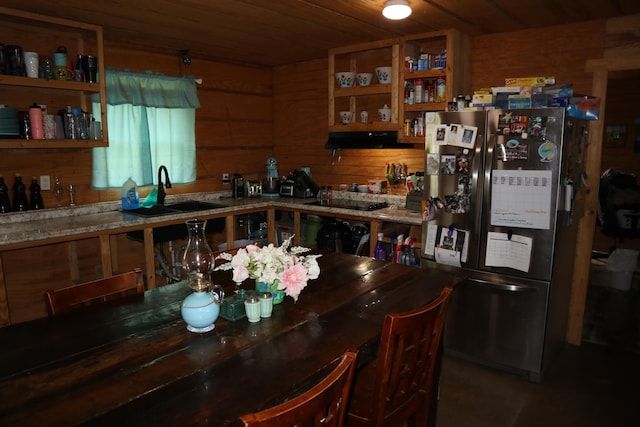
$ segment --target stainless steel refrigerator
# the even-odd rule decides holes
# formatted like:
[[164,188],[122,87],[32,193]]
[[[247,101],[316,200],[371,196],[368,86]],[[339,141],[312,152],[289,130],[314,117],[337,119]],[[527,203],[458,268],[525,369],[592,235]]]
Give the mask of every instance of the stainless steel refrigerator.
[[576,224],[573,189],[582,178],[582,155],[586,141],[586,124],[569,118],[563,108],[493,110],[486,112],[446,112],[427,115],[428,122],[425,149],[425,182],[422,233],[422,263],[423,268],[461,269],[468,278],[454,291],[446,324],[444,343],[446,353],[501,369],[525,375],[532,381],[540,381],[544,370],[565,340],[576,236]]

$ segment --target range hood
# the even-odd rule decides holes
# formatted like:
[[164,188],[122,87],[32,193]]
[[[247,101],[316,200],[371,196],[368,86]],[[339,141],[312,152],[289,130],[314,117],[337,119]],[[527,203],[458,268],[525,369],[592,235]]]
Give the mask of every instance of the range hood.
[[398,142],[398,135],[397,131],[374,131],[370,132],[330,132],[325,147],[327,149],[374,149],[397,148],[411,148],[412,144],[406,144]]

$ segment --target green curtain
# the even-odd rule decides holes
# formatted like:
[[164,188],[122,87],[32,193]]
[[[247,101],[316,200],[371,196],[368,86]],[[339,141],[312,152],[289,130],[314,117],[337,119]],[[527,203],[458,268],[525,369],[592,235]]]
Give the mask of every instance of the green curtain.
[[[186,77],[179,78],[147,73],[134,73],[127,71],[108,69],[105,74],[109,147],[93,148],[93,167],[92,186],[97,189],[118,189],[130,177],[140,186],[157,185],[157,170],[162,165],[167,166],[172,184],[186,184],[195,182],[196,175],[195,124],[195,109],[200,107],[194,79]],[[94,116],[99,117],[101,104],[94,102],[93,107]]]

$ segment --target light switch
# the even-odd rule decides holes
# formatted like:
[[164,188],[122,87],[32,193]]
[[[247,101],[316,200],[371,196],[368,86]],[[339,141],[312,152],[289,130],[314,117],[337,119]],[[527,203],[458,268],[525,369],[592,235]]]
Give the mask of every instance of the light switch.
[[49,175],[42,175],[44,176],[40,176],[40,184],[41,190],[51,190],[50,177]]

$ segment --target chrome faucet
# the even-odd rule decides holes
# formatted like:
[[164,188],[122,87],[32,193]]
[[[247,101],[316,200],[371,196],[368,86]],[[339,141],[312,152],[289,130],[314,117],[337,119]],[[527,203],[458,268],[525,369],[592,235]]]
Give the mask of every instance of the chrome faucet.
[[[164,206],[164,202],[166,194],[163,188],[171,188],[172,186],[166,166],[160,165],[158,172],[158,181],[157,204],[159,206]],[[165,183],[163,185],[162,178],[162,174],[163,170],[164,172]]]

